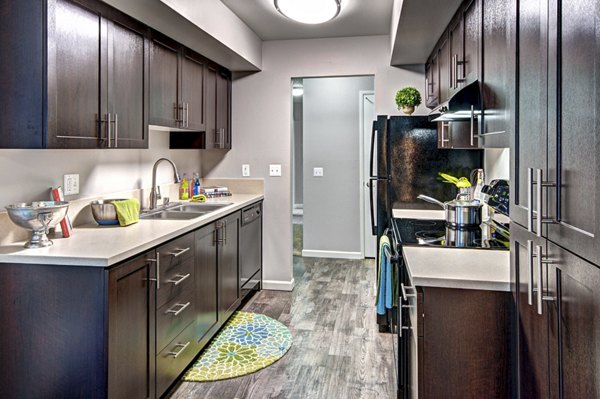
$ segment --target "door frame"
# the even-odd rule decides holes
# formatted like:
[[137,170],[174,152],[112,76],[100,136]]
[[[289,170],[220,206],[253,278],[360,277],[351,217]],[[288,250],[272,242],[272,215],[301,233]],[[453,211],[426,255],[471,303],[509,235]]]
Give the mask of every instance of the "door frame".
[[[364,115],[364,103],[368,95],[369,96],[375,96],[375,90],[366,90],[364,91],[359,91],[359,142],[359,179],[360,188],[359,192],[360,222],[360,252],[361,258],[365,259],[365,243],[366,239],[365,230],[365,219],[367,212],[366,208],[370,204],[365,203],[364,194],[366,181],[368,181],[369,176],[365,176],[364,170],[365,168],[365,159],[369,159],[370,155],[369,153],[370,149],[369,147],[365,148],[364,143],[365,137],[364,124],[365,120]],[[374,97],[373,105],[375,106],[375,99]]]

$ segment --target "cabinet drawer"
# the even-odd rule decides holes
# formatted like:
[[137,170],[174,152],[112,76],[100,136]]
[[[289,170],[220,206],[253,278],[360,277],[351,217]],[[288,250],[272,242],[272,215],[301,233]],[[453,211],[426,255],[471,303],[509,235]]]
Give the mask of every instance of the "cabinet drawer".
[[194,358],[199,350],[196,342],[194,322],[186,328],[158,354],[156,361],[156,383],[157,397],[160,397],[171,384],[176,381],[179,376],[186,368]]
[[159,308],[183,292],[190,289],[194,286],[194,259],[190,258],[170,268],[165,272],[161,269],[160,287],[157,291],[157,308]]
[[175,268],[187,260],[194,257],[194,237],[193,233],[185,235],[157,248],[157,251],[160,255],[160,275],[161,281],[165,279],[165,275],[169,273],[171,269]]
[[194,291],[190,289],[184,292],[157,310],[156,319],[156,335],[157,349],[161,350],[188,325],[194,320],[195,310]]

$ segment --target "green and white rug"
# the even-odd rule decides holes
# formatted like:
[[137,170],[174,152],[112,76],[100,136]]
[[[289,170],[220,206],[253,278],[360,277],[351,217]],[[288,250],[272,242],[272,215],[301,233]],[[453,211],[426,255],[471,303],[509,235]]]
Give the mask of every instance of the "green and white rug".
[[288,328],[278,321],[265,315],[247,312],[236,312],[189,370],[185,374],[182,380],[200,382],[221,380],[253,373],[270,365],[284,356],[292,345],[292,336]]

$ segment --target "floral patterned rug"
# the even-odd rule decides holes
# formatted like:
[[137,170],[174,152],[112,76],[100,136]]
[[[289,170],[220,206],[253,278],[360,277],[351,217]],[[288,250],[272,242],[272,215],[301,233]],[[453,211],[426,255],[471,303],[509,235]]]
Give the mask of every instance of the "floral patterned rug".
[[292,335],[286,326],[274,319],[261,314],[240,311],[235,313],[183,377],[183,381],[194,381],[198,382],[222,380],[252,373],[271,365],[285,355],[292,344]]

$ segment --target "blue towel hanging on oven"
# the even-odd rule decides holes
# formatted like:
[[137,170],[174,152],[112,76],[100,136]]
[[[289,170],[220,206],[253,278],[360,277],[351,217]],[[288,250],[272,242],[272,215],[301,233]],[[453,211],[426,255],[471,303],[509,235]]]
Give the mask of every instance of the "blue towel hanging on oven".
[[377,287],[377,297],[376,302],[377,314],[384,315],[386,310],[392,308],[394,302],[393,297],[393,275],[391,260],[388,255],[391,254],[391,245],[388,237],[384,234],[380,239],[379,248],[378,282]]

